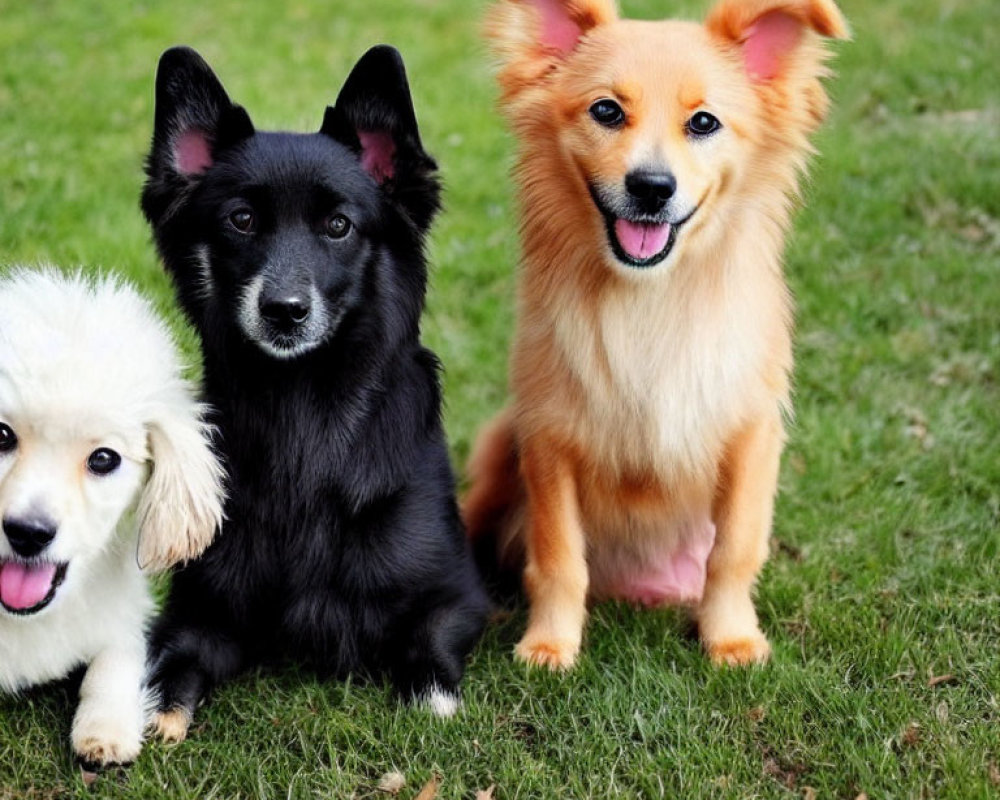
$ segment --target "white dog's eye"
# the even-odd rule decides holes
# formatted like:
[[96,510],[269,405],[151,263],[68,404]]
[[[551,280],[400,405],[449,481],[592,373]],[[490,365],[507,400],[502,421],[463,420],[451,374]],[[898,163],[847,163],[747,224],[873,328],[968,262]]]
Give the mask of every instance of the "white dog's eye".
[[116,452],[107,448],[99,448],[91,453],[87,461],[87,467],[94,475],[105,475],[109,474],[118,468],[121,463],[121,456]]
[[18,440],[16,434],[10,426],[4,423],[0,423],[0,453],[5,453],[13,451],[17,446]]

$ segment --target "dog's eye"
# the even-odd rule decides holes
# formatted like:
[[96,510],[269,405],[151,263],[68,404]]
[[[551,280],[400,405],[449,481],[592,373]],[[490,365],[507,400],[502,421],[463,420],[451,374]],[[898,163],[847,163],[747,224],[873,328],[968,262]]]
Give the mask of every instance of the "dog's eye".
[[618,127],[624,123],[625,119],[625,115],[624,111],[618,103],[610,99],[601,99],[592,104],[589,109],[589,113],[594,120],[603,126],[613,128]]
[[255,220],[253,213],[248,207],[240,207],[231,213],[229,217],[230,224],[239,232],[247,234],[253,232]]
[[16,435],[12,428],[6,424],[0,422],[0,453],[5,453],[13,451],[17,446],[18,440]]
[[340,239],[345,237],[351,229],[351,223],[349,219],[341,214],[334,214],[327,218],[324,223],[324,232],[326,236],[335,239]]
[[99,448],[91,453],[87,460],[87,467],[94,475],[105,475],[109,474],[118,468],[121,463],[121,456],[116,452],[107,448]]
[[716,117],[704,111],[700,111],[693,115],[688,121],[686,125],[688,133],[694,136],[706,136],[711,134],[721,128],[721,123]]

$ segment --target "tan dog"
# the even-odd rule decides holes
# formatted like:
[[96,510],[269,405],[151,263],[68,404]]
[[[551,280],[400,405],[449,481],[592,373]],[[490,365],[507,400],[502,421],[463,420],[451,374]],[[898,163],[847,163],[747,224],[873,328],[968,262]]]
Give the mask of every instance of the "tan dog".
[[714,663],[745,664],[767,660],[771,648],[759,627],[751,593],[767,552],[789,394],[791,306],[780,263],[797,184],[811,150],[808,137],[824,116],[828,101],[820,83],[827,54],[820,37],[846,37],[846,24],[832,0],[721,0],[703,24],[620,20],[611,0],[501,0],[492,7],[487,29],[501,60],[501,101],[519,140],[515,176],[520,188],[523,245],[518,324],[511,360],[512,406],[482,432],[470,462],[471,488],[463,508],[472,537],[496,536],[501,564],[525,564],[524,581],[531,603],[529,627],[515,650],[521,660],[554,668],[571,667],[580,649],[588,599],[620,598],[648,605],[679,602],[693,607],[703,644]]

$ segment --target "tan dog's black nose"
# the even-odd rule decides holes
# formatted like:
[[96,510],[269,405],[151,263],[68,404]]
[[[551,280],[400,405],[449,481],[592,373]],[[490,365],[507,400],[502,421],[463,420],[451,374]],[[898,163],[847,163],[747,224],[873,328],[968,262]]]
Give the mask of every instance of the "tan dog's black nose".
[[676,190],[676,179],[671,172],[664,171],[637,170],[627,174],[625,178],[625,187],[630,195],[645,206],[646,210],[659,211],[674,194]]

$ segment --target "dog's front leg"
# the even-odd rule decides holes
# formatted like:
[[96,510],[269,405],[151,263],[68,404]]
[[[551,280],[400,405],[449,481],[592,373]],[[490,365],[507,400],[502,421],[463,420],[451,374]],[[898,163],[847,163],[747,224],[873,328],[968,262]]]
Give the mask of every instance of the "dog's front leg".
[[708,559],[706,585],[703,598],[696,611],[701,640],[711,660],[718,664],[741,665],[764,662],[770,657],[770,645],[760,629],[752,598],[753,584],[767,557],[780,458],[784,437],[780,414],[776,411],[774,415],[757,421],[743,430],[729,443],[722,466],[714,513],[717,530],[716,541]]
[[80,688],[79,704],[73,722],[71,738],[73,748],[77,756],[85,765],[100,767],[108,765],[129,763],[139,755],[142,743],[145,711],[143,699],[142,680],[145,664],[145,644],[141,634],[137,634],[134,641],[116,643],[100,651],[89,665]]
[[523,637],[515,649],[516,656],[523,661],[556,669],[565,669],[573,665],[580,648],[586,613],[586,597],[588,586],[585,537],[582,527],[574,477],[569,462],[550,442],[533,440],[521,443],[521,467],[527,495],[526,563],[523,582],[530,601],[529,624]]

